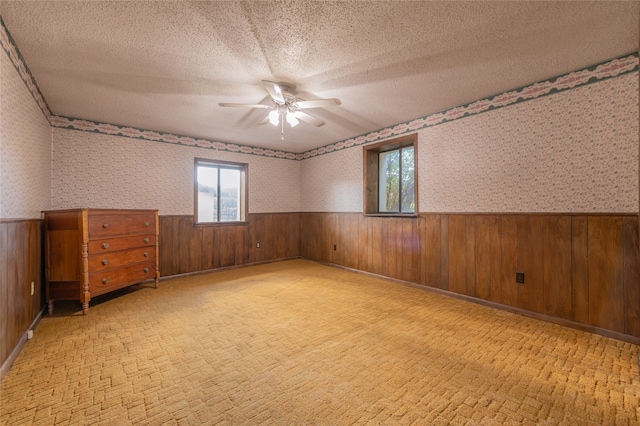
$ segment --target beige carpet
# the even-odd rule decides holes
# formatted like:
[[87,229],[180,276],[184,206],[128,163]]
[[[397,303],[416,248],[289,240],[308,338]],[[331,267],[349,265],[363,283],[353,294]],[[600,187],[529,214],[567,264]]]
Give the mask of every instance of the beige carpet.
[[559,424],[640,424],[640,388],[637,346],[479,306],[402,285],[301,260],[296,260],[164,281],[157,290],[145,285],[93,300],[87,317],[83,317],[76,302],[57,302],[55,316],[44,318],[0,386],[0,416],[2,425],[41,424],[161,425],[240,424]]

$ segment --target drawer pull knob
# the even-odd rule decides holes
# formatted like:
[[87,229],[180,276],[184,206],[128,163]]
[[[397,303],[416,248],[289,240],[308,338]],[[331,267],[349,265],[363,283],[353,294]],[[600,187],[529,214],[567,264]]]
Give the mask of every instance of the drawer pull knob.
[[143,242],[144,240],[144,243],[149,243],[149,238],[144,238]]
[[102,281],[102,283],[106,285],[109,281],[109,279],[107,278],[103,278]]
[[109,244],[107,243],[102,243],[101,247],[104,249],[107,249],[109,246]]
[[143,255],[144,257],[148,257],[148,252],[144,252]]
[[108,223],[104,223],[103,225],[103,229],[104,227],[105,229],[109,227],[109,224]]
[[145,227],[148,227],[150,223],[147,221],[145,221],[144,224]]
[[143,270],[144,274],[145,273],[149,272],[149,268],[146,268],[146,266]]
[[105,266],[109,263],[108,259],[104,259],[103,261],[102,259],[102,265]]

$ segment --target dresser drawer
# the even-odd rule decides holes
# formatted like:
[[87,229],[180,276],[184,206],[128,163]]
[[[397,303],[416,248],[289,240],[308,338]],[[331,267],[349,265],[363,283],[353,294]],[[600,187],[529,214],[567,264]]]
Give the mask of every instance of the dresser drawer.
[[155,222],[155,214],[151,213],[141,213],[139,214],[129,214],[125,215],[121,214],[90,214],[88,218],[88,231],[90,240],[98,238],[108,237],[122,235],[149,234],[155,234],[156,225]]
[[151,279],[155,278],[156,269],[155,271],[156,262],[153,259],[152,261],[130,265],[108,270],[90,273],[89,276],[89,287],[92,295],[105,293],[131,284],[138,283],[147,279]]
[[89,271],[99,271],[116,268],[121,266],[125,266],[129,264],[143,262],[151,260],[155,260],[155,247],[144,247],[140,248],[117,251],[107,252],[89,256]]
[[88,246],[88,251],[89,255],[94,255],[96,254],[110,252],[139,247],[146,247],[155,249],[156,241],[156,234],[149,234],[147,235],[138,235],[114,238],[106,238],[89,241]]

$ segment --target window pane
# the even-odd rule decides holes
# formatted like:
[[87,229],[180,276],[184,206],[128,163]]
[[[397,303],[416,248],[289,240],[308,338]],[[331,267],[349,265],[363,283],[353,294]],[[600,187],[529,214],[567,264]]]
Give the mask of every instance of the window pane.
[[401,212],[415,212],[414,178],[414,147],[408,147],[401,150],[402,156],[402,187],[401,208]]
[[230,169],[222,168],[220,171],[220,221],[240,221],[240,194],[241,174],[239,169]]
[[198,222],[217,222],[217,205],[218,169],[214,167],[197,166],[198,198]]
[[396,150],[379,153],[379,212],[399,212],[400,200],[400,182],[399,178],[400,166],[399,150]]

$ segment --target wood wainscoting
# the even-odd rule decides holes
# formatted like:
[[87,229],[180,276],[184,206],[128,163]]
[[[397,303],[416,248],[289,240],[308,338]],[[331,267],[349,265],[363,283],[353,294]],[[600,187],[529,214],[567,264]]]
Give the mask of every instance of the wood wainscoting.
[[[300,257],[300,213],[249,213],[247,223],[209,226],[194,226],[194,216],[159,216],[159,237],[160,273],[161,277],[204,271],[220,268],[291,258]],[[260,242],[260,248],[255,246]]]
[[[638,343],[640,336],[640,257],[638,243],[638,215],[514,214],[421,214],[416,218],[394,218],[370,217],[357,213],[301,213],[301,256],[308,259],[342,266],[430,287],[556,319],[561,323],[585,325],[585,329],[598,332],[607,330]],[[516,283],[515,272],[524,272],[525,284]]]
[[[39,318],[44,308],[43,237],[43,221],[39,219],[0,220],[0,378],[4,377],[13,361],[26,341],[27,332]],[[33,296],[31,292],[31,282],[35,283]]]

